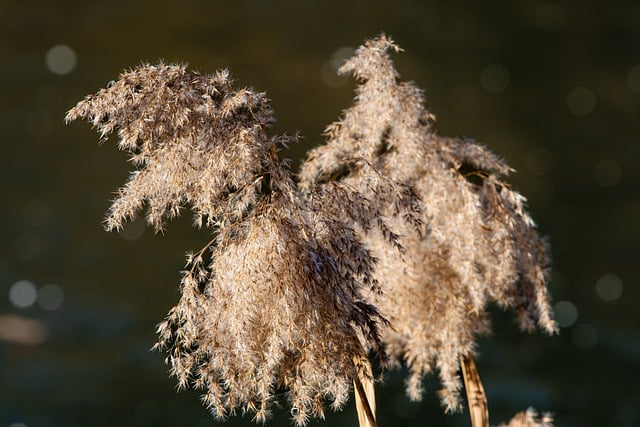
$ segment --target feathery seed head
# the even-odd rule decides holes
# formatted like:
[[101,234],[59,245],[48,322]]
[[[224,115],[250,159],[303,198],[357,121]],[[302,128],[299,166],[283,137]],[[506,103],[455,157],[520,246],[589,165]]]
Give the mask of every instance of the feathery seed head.
[[195,213],[197,225],[213,225],[224,214],[241,215],[248,205],[255,202],[259,189],[265,182],[265,178],[278,161],[274,154],[277,145],[288,138],[272,139],[265,132],[273,121],[273,114],[265,94],[246,89],[234,90],[226,70],[207,77],[187,70],[185,66],[159,64],[142,66],[122,74],[120,78],[95,94],[88,96],[67,114],[66,121],[84,118],[95,127],[103,138],[116,131],[120,139],[119,148],[130,153],[131,160],[138,168],[131,176],[129,182],[121,188],[106,220],[107,229],[120,229],[125,221],[131,219],[144,205],[148,204],[147,219],[157,230],[161,230],[166,219],[177,216],[182,205],[190,205]]
[[447,409],[459,408],[461,383],[458,377],[460,355],[470,355],[474,352],[476,335],[490,330],[486,308],[490,301],[515,310],[521,327],[529,331],[536,324],[549,333],[556,330],[549,305],[546,283],[549,260],[545,240],[540,237],[524,206],[524,198],[510,188],[502,179],[513,170],[489,150],[473,141],[439,136],[432,130],[433,116],[425,109],[423,92],[411,83],[401,81],[388,53],[400,49],[385,35],[364,44],[340,71],[352,73],[358,83],[354,105],[345,111],[342,118],[328,127],[326,144],[310,151],[300,173],[301,189],[311,188],[318,183],[338,181],[360,188],[366,175],[357,164],[344,160],[358,158],[372,165],[383,175],[415,192],[427,233],[420,233],[404,219],[387,211],[390,227],[400,233],[399,243],[406,249],[402,256],[386,251],[377,233],[369,233],[365,239],[378,261],[374,277],[380,282],[382,294],[372,295],[372,302],[389,321],[391,326],[382,328],[383,340],[394,365],[403,360],[408,364],[411,375],[407,382],[407,392],[412,399],[420,399],[422,392],[422,377],[437,367],[443,387],[440,396]]
[[380,291],[373,274],[375,259],[361,237],[377,229],[390,247],[401,250],[397,233],[387,226],[381,205],[393,205],[395,210],[419,225],[414,194],[380,174],[370,173],[359,189],[338,182],[311,186],[305,194],[296,187],[285,161],[278,159],[277,148],[296,139],[285,136],[269,137],[266,130],[274,119],[265,95],[248,89],[234,90],[225,72],[205,77],[179,66],[161,65],[145,65],[121,75],[119,80],[82,101],[66,115],[68,121],[83,117],[95,126],[102,137],[116,132],[120,139],[119,148],[128,152],[137,168],[114,201],[107,218],[107,229],[118,228],[146,205],[148,221],[158,230],[183,207],[190,207],[196,216],[196,225],[211,228],[215,237],[203,248],[190,256],[182,278],[180,300],[158,327],[158,348],[167,351],[167,360],[180,388],[190,386],[204,391],[203,402],[221,419],[238,411],[253,413],[255,421],[264,421],[278,393],[284,392],[291,406],[293,421],[302,426],[311,416],[323,418],[323,403],[329,401],[334,409],[342,407],[360,370],[353,360],[366,360],[369,348],[376,350],[384,363],[385,355],[378,329],[387,322],[365,296]]
[[524,198],[503,181],[512,168],[483,146],[472,141],[438,136],[432,128],[434,117],[425,109],[423,92],[411,83],[402,82],[388,53],[401,50],[385,35],[366,42],[339,71],[352,73],[358,82],[354,105],[327,129],[327,143],[310,151],[296,183],[277,151],[296,137],[267,135],[274,118],[267,97],[250,89],[234,89],[225,70],[207,77],[175,65],[141,65],[77,104],[66,116],[67,122],[79,118],[89,121],[103,138],[115,132],[136,168],[113,202],[106,220],[107,229],[118,229],[146,206],[148,222],[158,230],[184,206],[193,210],[196,226],[210,228],[214,238],[199,251],[190,255],[180,284],[181,299],[158,327],[158,348],[163,349],[179,386],[204,390],[203,403],[221,418],[239,411],[253,413],[255,421],[264,421],[279,393],[286,395],[295,424],[304,425],[310,417],[322,418],[325,401],[338,410],[348,398],[352,382],[367,371],[368,350],[375,349],[384,365],[389,355],[392,366],[406,361],[410,372],[406,390],[413,400],[422,397],[422,377],[437,368],[443,388],[439,394],[448,410],[460,407],[459,357],[474,354],[476,335],[489,331],[487,305],[493,302],[516,311],[521,328],[529,330],[536,325],[550,333],[555,331],[546,288],[549,259],[547,246],[525,209]]

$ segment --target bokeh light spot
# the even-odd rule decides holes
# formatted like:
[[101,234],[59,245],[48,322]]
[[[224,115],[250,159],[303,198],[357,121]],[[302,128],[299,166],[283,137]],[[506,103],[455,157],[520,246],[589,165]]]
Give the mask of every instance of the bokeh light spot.
[[9,299],[12,304],[16,307],[21,308],[26,308],[31,306],[36,301],[37,297],[37,291],[35,285],[31,281],[25,280],[21,280],[14,283],[11,287],[9,291]]
[[61,289],[56,285],[52,284],[48,284],[39,289],[38,294],[38,305],[45,310],[52,311],[60,308],[64,301],[64,295]]
[[623,292],[623,284],[621,279],[617,276],[613,274],[603,274],[596,282],[595,290],[598,296],[603,300],[609,302],[613,302],[620,298]]
[[554,306],[555,319],[560,327],[566,328],[572,326],[576,321],[578,317],[578,311],[576,306],[572,303],[568,301],[558,301]]
[[500,93],[506,90],[510,81],[510,74],[507,68],[500,64],[491,64],[484,68],[481,75],[481,84],[486,91],[494,93]]
[[75,51],[67,45],[62,44],[54,46],[47,51],[45,58],[45,62],[47,67],[52,73],[60,75],[68,74],[75,68],[77,60]]
[[16,315],[8,315],[0,314],[0,341],[24,345],[37,345],[42,343],[46,338],[46,328],[44,324],[38,320]]
[[628,74],[627,82],[629,87],[634,91],[638,93],[640,93],[640,65],[638,65],[631,69]]
[[[609,100],[619,111],[634,115],[636,100],[634,95],[638,95],[632,91],[626,83],[618,82],[612,85],[609,92]],[[638,83],[638,93],[640,93],[640,80]],[[638,68],[640,72],[640,67],[638,67]]]
[[621,180],[622,176],[622,172],[620,167],[618,163],[613,160],[609,159],[605,159],[597,163],[594,167],[594,177],[598,185],[605,187],[612,187],[618,184]]
[[589,114],[594,110],[596,103],[596,99],[594,93],[590,89],[583,87],[574,88],[567,96],[566,101],[567,107],[571,113],[579,116],[583,116]]
[[338,70],[345,62],[348,59],[353,55],[354,49],[350,47],[341,47],[333,53],[330,60],[323,64],[320,71],[320,76],[322,81],[327,87],[334,88],[338,88],[344,86],[348,80],[348,76],[338,74]]

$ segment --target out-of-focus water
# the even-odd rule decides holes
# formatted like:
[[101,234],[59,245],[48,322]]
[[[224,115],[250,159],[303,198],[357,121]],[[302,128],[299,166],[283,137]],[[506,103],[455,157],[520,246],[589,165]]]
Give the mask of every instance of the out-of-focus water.
[[[333,74],[341,59],[366,38],[387,31],[406,51],[396,58],[400,74],[424,88],[440,134],[473,137],[501,155],[518,170],[511,182],[528,197],[530,208],[542,231],[550,236],[555,264],[551,288],[561,333],[558,337],[519,334],[510,315],[495,311],[495,335],[480,341],[478,367],[485,383],[494,424],[529,406],[554,413],[559,426],[640,426],[640,312],[637,308],[640,246],[640,10],[636,2],[550,2],[336,1],[167,2],[11,1],[0,3],[0,147],[2,194],[0,229],[0,426],[206,426],[214,423],[193,392],[176,393],[161,354],[148,351],[155,341],[154,328],[177,299],[177,286],[186,250],[201,248],[209,236],[190,228],[190,217],[178,220],[159,237],[135,221],[120,235],[104,233],[101,221],[114,191],[128,178],[126,157],[114,148],[114,139],[98,147],[96,134],[84,124],[63,125],[64,113],[81,98],[142,61],[186,62],[205,73],[228,66],[239,84],[267,91],[279,118],[274,133],[300,131],[305,140],[285,154],[295,159],[322,139],[321,131],[351,103],[353,84]],[[380,425],[470,425],[465,414],[444,415],[434,394],[436,381],[428,381],[425,401],[411,404],[403,394],[402,376],[391,371],[378,393]],[[328,418],[327,425],[356,423],[352,407]],[[288,425],[288,414],[276,411],[271,425]],[[250,419],[236,417],[230,425],[250,425]]]

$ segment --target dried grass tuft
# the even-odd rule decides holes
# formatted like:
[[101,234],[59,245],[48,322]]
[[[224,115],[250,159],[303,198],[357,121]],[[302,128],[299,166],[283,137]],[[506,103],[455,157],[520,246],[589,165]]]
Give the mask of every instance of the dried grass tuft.
[[[275,401],[285,395],[295,424],[304,426],[311,417],[323,418],[325,404],[341,409],[354,386],[360,426],[375,426],[375,402],[369,350],[376,352],[383,366],[406,363],[410,370],[406,391],[412,399],[421,399],[423,377],[437,368],[442,383],[441,398],[448,411],[460,408],[460,360],[478,425],[486,425],[486,400],[473,363],[476,335],[490,331],[486,308],[491,302],[515,311],[521,328],[556,332],[546,288],[549,261],[547,246],[525,208],[525,199],[505,182],[512,168],[484,147],[472,141],[438,136],[433,129],[433,117],[425,108],[422,90],[401,80],[388,53],[401,51],[386,35],[366,42],[340,70],[352,74],[358,83],[354,105],[327,129],[327,143],[311,150],[296,182],[278,150],[297,139],[286,135],[270,136],[268,131],[275,118],[266,95],[248,88],[235,89],[226,70],[205,76],[179,65],[143,65],[121,74],[118,80],[78,103],[66,116],[67,121],[86,119],[104,139],[116,133],[120,150],[128,152],[134,169],[127,183],[119,190],[105,221],[108,230],[117,230],[144,210],[148,223],[158,231],[187,207],[194,213],[194,226],[207,229],[211,242],[188,257],[180,285],[181,297],[158,328],[158,348],[163,350],[180,387],[202,389],[204,404],[220,419],[239,412],[252,414],[255,421],[265,422]],[[523,422],[534,422],[535,414],[526,414]]]
[[[403,250],[381,212],[389,203],[418,225],[415,196],[407,188],[372,170],[361,188],[338,182],[315,184],[303,194],[292,180],[287,161],[279,158],[278,149],[296,138],[266,134],[274,118],[265,94],[248,89],[234,89],[225,71],[203,76],[178,65],[143,65],[123,74],[105,89],[87,97],[67,114],[67,121],[83,118],[90,122],[104,138],[115,132],[120,139],[118,147],[128,153],[136,169],[114,200],[106,220],[106,228],[118,230],[145,208],[148,223],[159,231],[186,206],[193,211],[195,226],[208,228],[213,238],[203,249],[189,256],[180,286],[181,298],[158,328],[158,348],[167,352],[167,361],[180,386],[203,390],[203,402],[220,419],[238,412],[251,413],[256,421],[264,421],[279,393],[286,395],[295,424],[304,425],[310,417],[323,418],[325,402],[339,410],[347,400],[354,380],[366,383],[363,366],[370,348],[377,352],[384,364],[385,354],[379,330],[387,321],[365,296],[379,293],[380,285],[374,276],[375,260],[362,238],[373,230],[382,234],[391,251]],[[372,169],[363,163],[363,170]]]
[[301,187],[309,189],[321,182],[343,182],[358,188],[366,181],[367,171],[344,160],[363,158],[379,172],[412,189],[418,197],[420,210],[428,232],[423,234],[410,225],[390,207],[384,212],[392,228],[400,231],[400,243],[406,250],[402,255],[388,251],[378,233],[367,234],[366,241],[378,260],[375,273],[382,287],[382,294],[371,296],[371,301],[391,323],[382,329],[384,343],[394,365],[406,362],[411,373],[407,381],[407,394],[416,401],[422,397],[422,377],[437,368],[443,387],[439,394],[447,410],[459,409],[461,403],[460,358],[474,355],[476,336],[490,330],[486,309],[489,302],[514,310],[521,328],[528,331],[538,326],[545,332],[554,333],[557,329],[552,317],[546,288],[549,260],[547,244],[539,235],[531,218],[525,210],[525,199],[506,183],[505,178],[512,170],[508,165],[483,146],[472,141],[438,136],[433,128],[434,116],[425,109],[423,92],[413,84],[401,81],[389,54],[401,50],[385,35],[364,43],[339,71],[352,74],[358,83],[354,105],[343,112],[342,118],[327,128],[327,143],[310,151],[300,173]]

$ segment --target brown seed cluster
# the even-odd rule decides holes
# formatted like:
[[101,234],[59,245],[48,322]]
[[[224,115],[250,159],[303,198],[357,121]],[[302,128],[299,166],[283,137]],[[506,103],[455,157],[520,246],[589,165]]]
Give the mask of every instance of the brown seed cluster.
[[442,400],[449,410],[459,407],[460,380],[458,376],[460,356],[472,356],[476,334],[490,330],[485,308],[493,302],[516,311],[522,329],[531,330],[536,324],[549,333],[555,331],[545,285],[548,262],[547,248],[524,208],[524,199],[503,181],[512,169],[484,147],[471,141],[439,137],[432,129],[433,117],[425,110],[422,92],[411,83],[401,82],[388,53],[399,48],[383,36],[365,43],[342,68],[359,82],[354,106],[328,128],[328,143],[311,151],[296,182],[278,150],[296,138],[267,135],[274,118],[266,95],[247,89],[234,89],[226,71],[204,76],[177,65],[144,65],[122,74],[118,80],[85,99],[67,113],[67,121],[83,118],[91,123],[104,139],[114,132],[136,168],[113,202],[106,220],[107,229],[118,229],[144,209],[149,224],[159,231],[184,208],[192,209],[195,225],[210,230],[211,242],[188,257],[181,284],[181,298],[158,328],[158,348],[163,349],[180,386],[202,389],[204,403],[220,418],[239,412],[250,412],[258,422],[266,419],[272,404],[282,396],[288,400],[295,423],[303,426],[311,416],[322,418],[327,401],[337,410],[347,399],[353,383],[371,369],[363,362],[372,348],[385,364],[387,353],[395,365],[405,361],[412,371],[406,387],[411,398],[420,399],[422,377],[437,368],[443,385]]
[[484,147],[472,141],[438,136],[433,129],[433,116],[425,109],[423,93],[411,83],[401,82],[388,53],[400,50],[389,38],[382,36],[366,43],[341,69],[341,73],[352,73],[358,83],[354,105],[345,111],[342,118],[328,127],[326,144],[312,150],[301,170],[302,188],[310,188],[318,182],[338,181],[359,187],[363,175],[357,164],[345,164],[343,159],[363,158],[393,180],[411,187],[420,199],[420,208],[429,233],[420,234],[398,215],[388,215],[388,221],[402,234],[401,243],[406,250],[402,256],[387,249],[375,232],[366,237],[368,244],[379,261],[375,273],[382,286],[382,295],[373,295],[372,302],[391,323],[382,331],[386,349],[395,363],[406,362],[412,372],[407,382],[408,395],[413,399],[421,398],[423,376],[437,368],[443,385],[440,396],[448,409],[459,408],[461,383],[458,376],[460,355],[473,355],[476,334],[488,331],[487,304],[493,302],[516,311],[520,326],[529,331],[537,324],[549,334],[556,330],[549,305],[546,287],[547,268],[549,263],[547,247],[524,208],[524,198],[510,188],[503,179],[512,169]]
[[408,187],[397,184],[363,164],[368,173],[360,190],[343,183],[322,183],[303,193],[298,189],[286,164],[277,154],[279,147],[295,139],[287,136],[269,137],[266,131],[274,119],[265,95],[248,89],[234,90],[225,71],[206,77],[175,65],[144,65],[121,75],[119,80],[82,101],[66,115],[68,121],[82,118],[91,122],[103,138],[116,131],[120,139],[119,148],[130,153],[135,170],[114,201],[106,221],[107,229],[119,229],[145,207],[147,220],[158,231],[185,206],[193,210],[196,225],[209,228],[214,237],[202,250],[189,256],[181,284],[181,298],[158,328],[158,348],[166,350],[171,368],[181,387],[190,386],[204,390],[203,402],[220,418],[239,411],[253,413],[258,421],[265,420],[276,395],[284,393],[291,406],[291,414],[297,424],[305,424],[309,416],[322,417],[326,400],[339,409],[347,399],[354,379],[360,371],[353,360],[365,360],[371,347],[384,355],[378,327],[386,321],[364,295],[380,292],[373,274],[375,260],[362,237],[374,229],[383,236],[392,250],[401,250],[397,235],[383,221],[382,207],[392,205],[419,226],[416,198]]

